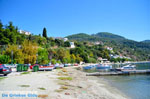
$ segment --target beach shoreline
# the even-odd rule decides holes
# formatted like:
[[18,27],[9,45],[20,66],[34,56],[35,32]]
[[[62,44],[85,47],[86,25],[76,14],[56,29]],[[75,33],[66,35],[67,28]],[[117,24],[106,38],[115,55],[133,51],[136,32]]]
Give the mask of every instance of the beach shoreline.
[[[86,73],[80,70],[78,70],[82,68],[82,66],[79,66],[75,67],[66,67],[63,69],[56,69],[52,71],[38,72],[31,72],[28,74],[22,74],[19,72],[14,72],[9,75],[8,76],[7,78],[0,81],[0,90],[1,92],[6,91],[37,91],[39,99],[49,99],[128,99],[128,97],[126,96],[118,90],[115,88],[111,87],[108,83],[103,80],[98,78],[99,77],[87,76],[86,77]],[[61,77],[69,77],[69,79],[67,80],[57,79]],[[26,84],[26,87],[22,87],[23,85],[25,86]]]
[[[118,88],[113,87],[108,83],[110,82],[108,82],[102,78],[101,78],[94,76],[86,76],[87,73],[81,70],[76,71],[79,73],[79,72],[83,75],[89,80],[85,81],[91,84],[93,83],[94,84],[90,87],[96,88],[90,91],[98,90],[97,91],[95,94],[98,94],[96,95],[100,96],[104,96],[100,98],[100,97],[99,98],[99,99],[103,98],[101,99],[128,99],[130,98],[123,93],[119,91],[121,90],[116,89]],[[96,98],[97,99],[98,97],[94,97],[94,99]],[[82,65],[81,68],[83,67]]]

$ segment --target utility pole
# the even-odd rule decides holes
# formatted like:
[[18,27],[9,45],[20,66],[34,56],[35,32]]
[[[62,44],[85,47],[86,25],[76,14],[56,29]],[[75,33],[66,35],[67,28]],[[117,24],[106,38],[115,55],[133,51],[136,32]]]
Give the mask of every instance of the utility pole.
[[11,52],[11,64],[13,64],[13,49]]
[[38,64],[38,52],[36,55],[37,60],[36,58],[36,64]]

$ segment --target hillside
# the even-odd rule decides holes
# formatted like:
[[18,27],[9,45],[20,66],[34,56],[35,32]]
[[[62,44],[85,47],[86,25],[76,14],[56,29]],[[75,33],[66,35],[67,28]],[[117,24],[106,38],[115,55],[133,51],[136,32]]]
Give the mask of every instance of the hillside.
[[150,40],[146,40],[142,42],[138,42],[133,40],[130,40],[118,35],[106,32],[98,32],[100,33],[90,35],[83,33],[76,34],[68,36],[66,37],[70,40],[85,41],[93,42],[100,41],[105,42],[103,43],[113,45],[109,43],[115,43],[113,44],[128,46],[132,48],[136,47],[141,48],[146,48],[150,49],[150,44],[146,44],[149,42],[150,42]]
[[150,43],[150,40],[145,40],[143,41],[140,42],[146,43]]
[[77,33],[79,34],[75,34],[67,36],[67,38],[71,40],[84,41],[89,41],[92,42],[101,40],[97,37],[89,35],[85,33]]
[[[133,41],[135,40],[130,40],[118,35],[106,32],[98,32],[100,33],[89,35],[85,34],[85,33],[81,35],[82,34],[76,34],[68,36],[66,37],[70,40],[85,41],[93,42],[100,41],[104,43],[104,45],[108,46],[113,47],[116,52],[117,53],[132,57],[133,58],[137,60],[143,60],[150,59],[150,43],[141,42]],[[148,42],[147,40],[146,42]]]
[[103,38],[116,39],[126,39],[124,37],[114,34],[107,32],[100,32],[96,34],[94,34],[91,36]]
[[[20,34],[16,26],[13,26],[12,22],[11,22],[5,27],[0,21],[0,48],[1,52],[0,57],[0,63],[5,64],[11,63],[12,51],[13,49],[13,58],[15,63],[21,64],[26,63],[24,64],[32,63],[30,64],[35,64],[37,59],[39,64],[48,64],[51,60],[54,65],[56,62],[61,63],[79,63],[82,61],[88,63],[94,63],[99,62],[101,58],[106,59],[107,59],[112,62],[121,62],[133,60],[139,61],[143,61],[150,60],[150,43],[139,42],[127,39],[121,36],[114,34],[106,32],[101,32],[96,34],[90,35],[89,35],[85,33],[80,33],[68,36],[66,37],[70,40],[68,41],[64,41],[63,39],[48,37],[43,35],[43,37],[39,35],[30,35]],[[70,42],[74,40],[75,48],[71,48],[70,43]],[[47,34],[43,30],[43,34]],[[25,56],[31,56],[29,57],[23,57]],[[18,46],[22,46],[20,47],[18,49]],[[114,58],[116,57],[114,56],[120,56],[118,57]],[[38,57],[37,55],[38,52]]]

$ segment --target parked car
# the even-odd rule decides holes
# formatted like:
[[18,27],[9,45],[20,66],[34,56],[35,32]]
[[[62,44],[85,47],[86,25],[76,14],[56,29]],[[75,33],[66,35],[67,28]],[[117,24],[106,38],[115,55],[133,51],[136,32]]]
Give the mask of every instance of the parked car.
[[6,65],[0,64],[0,74],[4,74],[4,76],[8,76],[6,75],[12,72],[11,68],[4,66]]
[[6,67],[12,68],[16,68],[17,66],[17,64],[2,64]]

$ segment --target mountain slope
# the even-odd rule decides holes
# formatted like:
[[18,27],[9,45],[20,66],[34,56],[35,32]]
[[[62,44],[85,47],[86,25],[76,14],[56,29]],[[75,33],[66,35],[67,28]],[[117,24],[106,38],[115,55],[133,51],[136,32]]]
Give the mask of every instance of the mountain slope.
[[[150,50],[150,44],[145,43],[143,42],[139,42],[132,40],[130,40],[118,35],[106,32],[99,32],[99,33],[91,35],[90,35],[83,33],[76,34],[68,36],[66,37],[70,40],[85,41],[93,42],[100,41],[104,42],[104,43],[112,45],[111,43],[113,43],[122,46],[120,45],[127,46],[128,46],[132,48],[136,47],[143,48],[149,48]],[[149,40],[145,41],[148,42],[148,41]]]
[[143,41],[140,42],[146,43],[150,43],[150,40],[145,40]]
[[116,39],[126,39],[124,37],[114,34],[107,32],[100,32],[96,34],[91,35],[93,36],[103,38]]
[[85,41],[93,42],[100,41],[104,43],[104,45],[108,46],[113,47],[113,48],[115,52],[120,54],[122,55],[129,56],[134,59],[137,60],[146,60],[150,59],[150,43],[141,42],[133,41],[135,40],[130,40],[118,35],[106,32],[99,32],[99,33],[91,35],[90,35],[83,33],[76,34],[68,36],[66,37],[70,40]]
[[105,39],[106,40],[125,40],[125,38],[121,36],[107,32],[100,32],[96,34],[89,35],[85,33],[80,33],[67,36],[68,39],[73,40],[86,41],[97,41]]
[[92,36],[85,33],[80,33],[76,34],[70,35],[65,38],[69,38],[67,39],[71,40],[84,41],[92,41],[90,42],[95,41],[99,41],[99,38],[97,37]]

